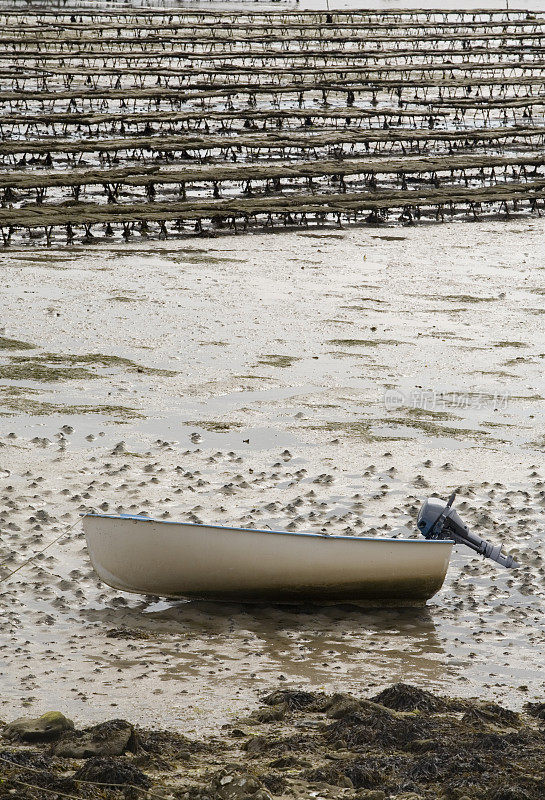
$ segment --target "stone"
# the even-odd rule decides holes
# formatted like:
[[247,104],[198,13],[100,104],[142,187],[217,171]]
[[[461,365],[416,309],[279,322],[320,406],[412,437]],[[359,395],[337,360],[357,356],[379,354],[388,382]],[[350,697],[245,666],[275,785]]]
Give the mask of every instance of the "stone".
[[418,794],[411,792],[407,793],[403,794],[397,795],[396,800],[423,800],[423,798]]
[[271,796],[257,777],[250,772],[243,769],[234,767],[230,768],[229,767],[219,771],[213,776],[210,787],[212,796],[218,800],[272,800]]
[[124,720],[112,720],[94,726],[81,732],[75,731],[67,734],[55,745],[54,750],[56,756],[69,758],[83,758],[119,756],[127,750],[134,752],[139,748],[133,726]]
[[38,718],[21,717],[15,720],[5,726],[2,732],[3,737],[9,740],[32,741],[36,742],[43,741],[50,741],[59,738],[63,733],[74,729],[74,723],[60,712],[50,711]]

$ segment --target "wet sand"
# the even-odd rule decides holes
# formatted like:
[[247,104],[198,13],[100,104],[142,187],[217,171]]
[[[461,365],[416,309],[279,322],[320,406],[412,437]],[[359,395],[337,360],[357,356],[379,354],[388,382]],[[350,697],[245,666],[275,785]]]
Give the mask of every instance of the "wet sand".
[[524,567],[512,574],[461,551],[454,558],[443,590],[423,609],[372,609],[219,605],[201,602],[172,602],[120,594],[97,582],[79,528],[3,584],[0,627],[2,686],[0,716],[9,720],[26,708],[34,717],[54,707],[85,725],[118,715],[145,726],[173,727],[191,736],[215,730],[231,716],[254,709],[257,695],[282,681],[311,690],[360,692],[362,686],[378,691],[398,679],[461,696],[481,696],[519,709],[526,700],[542,699],[543,589],[543,427],[542,324],[544,225],[538,218],[475,224],[313,231],[79,248],[5,250],[0,256],[5,278],[0,294],[3,309],[0,357],[0,500],[2,574],[9,573],[89,510],[151,514],[164,518],[351,534],[416,535],[413,522],[421,499],[435,491],[444,496],[457,487],[459,514],[478,531],[517,556]]

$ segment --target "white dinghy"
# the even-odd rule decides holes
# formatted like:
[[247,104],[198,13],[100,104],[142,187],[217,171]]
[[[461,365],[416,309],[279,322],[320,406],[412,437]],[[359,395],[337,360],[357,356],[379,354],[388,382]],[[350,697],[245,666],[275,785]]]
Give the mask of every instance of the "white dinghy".
[[284,601],[311,600],[323,602],[351,602],[375,600],[426,601],[442,587],[447,570],[453,542],[379,538],[365,538],[271,531],[169,522],[131,516],[87,515],[83,520],[89,553],[95,570],[104,582],[123,591],[174,598],[185,597],[245,601]]
[[160,521],[141,516],[85,514],[83,524],[92,563],[100,578],[114,588],[128,592],[173,598],[188,597],[223,600],[284,602],[304,600],[323,602],[394,601],[426,601],[441,588],[447,571],[453,543],[460,543],[508,568],[519,566],[513,557],[502,553],[500,545],[492,545],[470,531],[453,508],[454,493],[447,501],[431,497],[422,504],[416,525],[426,540],[329,536],[312,533],[295,533]]

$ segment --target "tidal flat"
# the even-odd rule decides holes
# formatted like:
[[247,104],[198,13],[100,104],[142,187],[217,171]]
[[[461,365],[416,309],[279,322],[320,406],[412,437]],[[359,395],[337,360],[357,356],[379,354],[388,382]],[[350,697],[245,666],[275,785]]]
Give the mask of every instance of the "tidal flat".
[[[517,710],[544,699],[543,660],[545,595],[543,554],[545,345],[541,324],[545,271],[545,225],[539,217],[403,228],[403,236],[379,236],[367,228],[188,239],[50,248],[11,247],[0,252],[3,273],[0,363],[0,496],[2,603],[0,634],[2,685],[0,717],[6,721],[55,709],[85,727],[116,716],[144,728],[171,728],[188,737],[211,735],[235,717],[255,710],[258,699],[280,684],[300,691],[374,695],[398,681],[462,699],[476,697]],[[91,568],[78,520],[88,510],[150,514],[160,518],[360,535],[417,535],[413,524],[420,502],[432,492],[444,496],[457,489],[459,514],[480,534],[505,546],[524,566],[510,574],[459,549],[440,593],[424,608],[248,606],[163,600],[122,594],[101,584]],[[66,537],[15,573],[8,575],[75,523]],[[138,302],[111,302],[124,295]]]

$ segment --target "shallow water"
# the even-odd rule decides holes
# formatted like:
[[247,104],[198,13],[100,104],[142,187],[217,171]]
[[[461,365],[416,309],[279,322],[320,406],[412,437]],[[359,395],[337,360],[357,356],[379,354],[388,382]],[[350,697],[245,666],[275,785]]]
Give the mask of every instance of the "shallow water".
[[[211,730],[231,713],[251,707],[257,693],[276,683],[356,692],[400,679],[451,693],[502,698],[512,707],[542,694],[543,590],[543,367],[544,222],[536,217],[391,229],[330,229],[53,249],[14,248],[0,252],[3,336],[37,345],[33,350],[0,349],[0,366],[20,365],[20,378],[0,382],[0,467],[3,572],[14,569],[89,509],[170,514],[169,518],[378,536],[412,523],[420,501],[428,494],[460,488],[460,515],[480,533],[516,553],[525,567],[510,574],[463,551],[455,554],[444,589],[423,609],[306,608],[170,602],[124,595],[97,584],[78,532],[4,583],[1,609],[2,717],[18,716],[23,701],[36,714],[54,706],[82,721],[114,716],[192,731]],[[54,381],[28,379],[36,365],[59,371]],[[120,357],[129,362],[89,358],[89,353]],[[66,370],[89,370],[90,375],[68,378]]]

